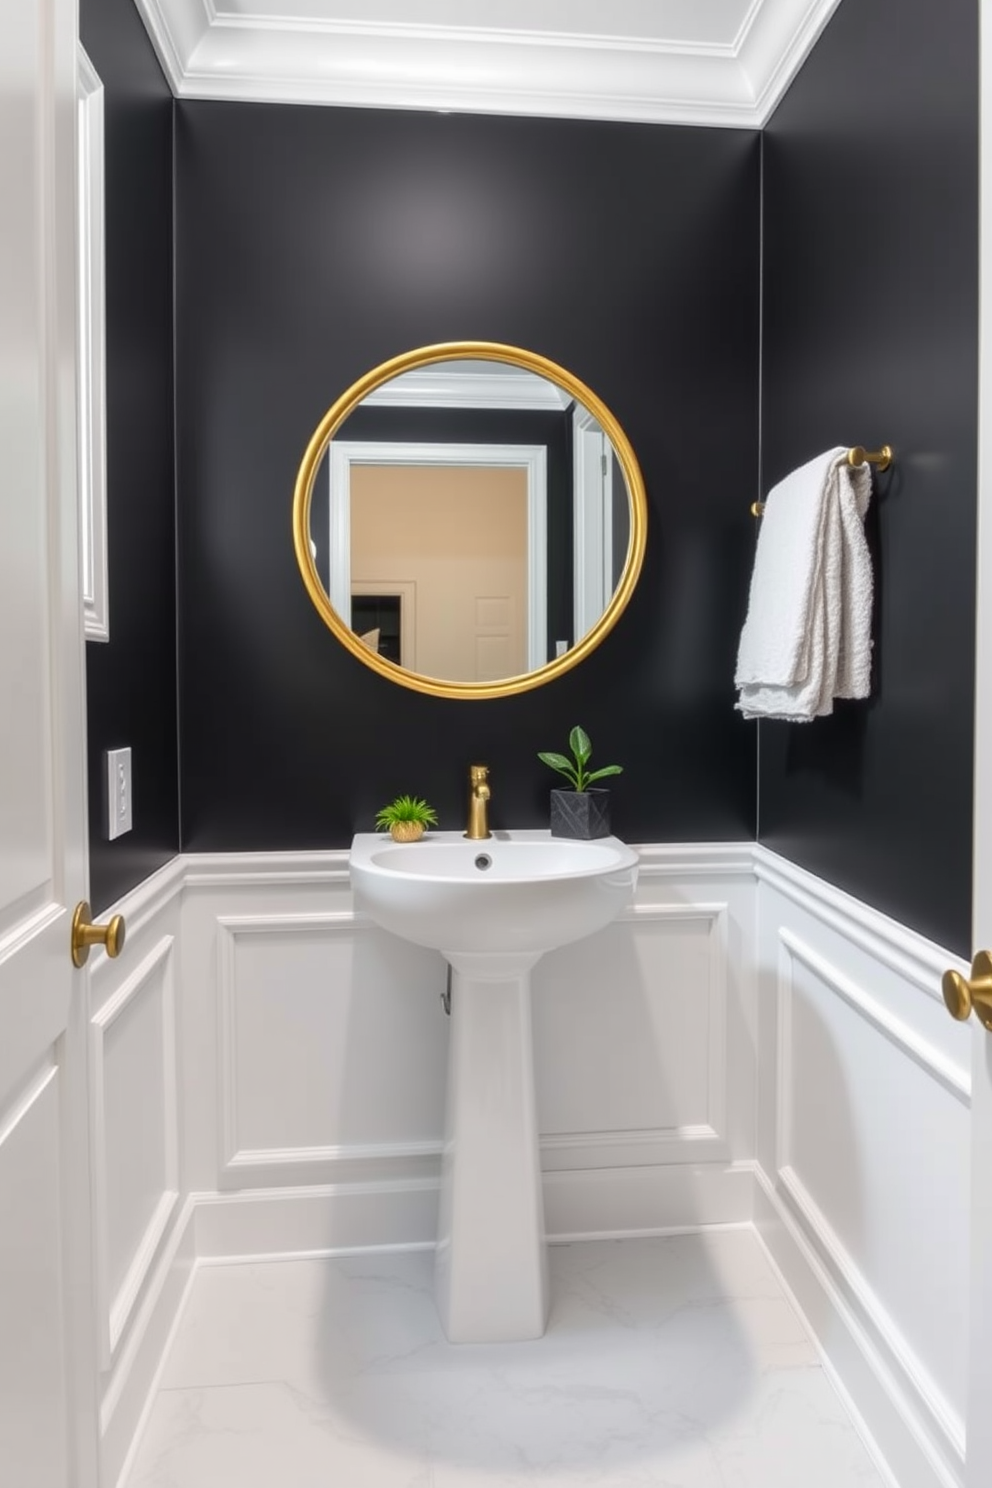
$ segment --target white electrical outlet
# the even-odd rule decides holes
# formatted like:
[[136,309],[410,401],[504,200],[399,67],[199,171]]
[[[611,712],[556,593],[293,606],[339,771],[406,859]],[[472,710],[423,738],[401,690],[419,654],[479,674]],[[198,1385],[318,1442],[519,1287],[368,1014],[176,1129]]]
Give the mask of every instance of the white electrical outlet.
[[132,818],[131,749],[129,747],[107,751],[107,805],[108,809],[107,824],[108,837],[111,841],[132,829]]

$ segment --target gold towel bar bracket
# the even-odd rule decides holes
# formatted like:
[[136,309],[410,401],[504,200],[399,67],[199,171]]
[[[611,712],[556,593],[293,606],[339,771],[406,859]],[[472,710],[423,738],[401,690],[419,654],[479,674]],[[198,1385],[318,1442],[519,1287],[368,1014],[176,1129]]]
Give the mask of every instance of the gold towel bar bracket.
[[[892,462],[893,454],[891,446],[886,444],[876,451],[867,451],[861,446],[855,446],[848,449],[847,454],[847,462],[852,466],[868,463],[876,466],[880,472],[889,468]],[[751,504],[750,509],[752,516],[759,517],[764,514],[765,502],[757,501]]]

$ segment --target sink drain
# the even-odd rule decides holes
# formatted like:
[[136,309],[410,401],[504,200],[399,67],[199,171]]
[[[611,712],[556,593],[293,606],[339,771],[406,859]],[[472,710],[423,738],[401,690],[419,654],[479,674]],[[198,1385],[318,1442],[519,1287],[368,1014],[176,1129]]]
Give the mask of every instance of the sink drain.
[[477,856],[474,860],[474,864],[477,869],[484,871],[489,869],[492,865],[492,859],[488,854],[482,853]]

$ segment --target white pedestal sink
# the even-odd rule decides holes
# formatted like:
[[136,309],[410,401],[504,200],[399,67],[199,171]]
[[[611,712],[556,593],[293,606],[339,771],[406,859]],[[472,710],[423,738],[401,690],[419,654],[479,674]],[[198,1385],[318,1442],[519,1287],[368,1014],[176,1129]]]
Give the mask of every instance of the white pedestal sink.
[[458,833],[434,832],[415,844],[400,845],[375,834],[355,835],[350,869],[357,907],[390,932],[442,952],[452,967],[451,1043],[435,1287],[439,1312],[448,1338],[454,1342],[494,1342],[540,1337],[548,1317],[547,1269],[533,1069],[529,973],[544,952],[604,928],[631,902],[636,882],[638,854],[614,837],[587,842],[553,838],[545,831],[495,832],[491,838],[471,842]]

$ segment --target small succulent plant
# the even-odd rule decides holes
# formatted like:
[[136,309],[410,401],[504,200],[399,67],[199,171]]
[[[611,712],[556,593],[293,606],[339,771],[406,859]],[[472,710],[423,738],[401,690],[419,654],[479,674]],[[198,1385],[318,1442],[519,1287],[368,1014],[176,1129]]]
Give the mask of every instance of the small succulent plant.
[[539,752],[538,759],[568,779],[576,792],[585,792],[594,781],[622,773],[623,766],[611,765],[590,772],[586,767],[591,757],[592,748],[589,736],[580,726],[575,726],[569,734],[569,747],[572,753],[574,762],[562,754],[553,752]]
[[375,824],[377,830],[390,832],[396,841],[413,841],[418,839],[427,827],[437,825],[437,813],[425,800],[409,795],[401,795],[378,812]]

